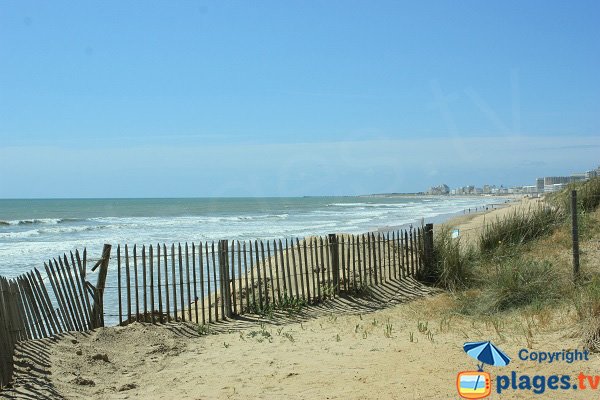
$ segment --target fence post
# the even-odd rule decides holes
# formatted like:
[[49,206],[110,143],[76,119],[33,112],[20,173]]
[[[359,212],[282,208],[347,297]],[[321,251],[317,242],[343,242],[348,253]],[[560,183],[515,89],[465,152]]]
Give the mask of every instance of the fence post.
[[425,225],[423,232],[423,269],[420,273],[419,279],[426,281],[431,281],[435,280],[434,271],[433,241],[433,224],[429,223]]
[[221,293],[222,303],[224,306],[225,315],[223,317],[232,318],[231,301],[230,281],[229,277],[228,256],[228,240],[220,240],[219,243],[219,267],[221,286]]
[[573,267],[573,277],[575,281],[578,281],[580,277],[579,250],[578,233],[577,201],[577,191],[572,189],[571,194],[571,207],[572,227]]
[[103,248],[102,256],[99,262],[92,269],[92,271],[99,267],[100,267],[97,284],[94,290],[94,305],[93,305],[91,322],[92,328],[104,327],[104,318],[103,297],[105,286],[107,273],[111,250],[111,244],[105,244]]
[[336,234],[329,234],[328,237],[330,248],[330,253],[332,264],[331,264],[334,289],[336,295],[339,295],[339,254],[338,243]]

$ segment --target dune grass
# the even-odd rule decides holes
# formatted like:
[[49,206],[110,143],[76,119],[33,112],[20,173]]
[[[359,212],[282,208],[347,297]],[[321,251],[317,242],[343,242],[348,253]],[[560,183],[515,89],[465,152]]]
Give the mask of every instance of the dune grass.
[[521,211],[516,211],[502,219],[497,220],[485,228],[479,238],[479,248],[482,253],[488,253],[496,251],[500,248],[507,247],[518,246],[547,235],[554,231],[554,229],[566,220],[564,211],[560,208],[541,205],[536,207]]
[[[438,232],[434,242],[435,270],[435,281],[438,286],[449,290],[456,296],[455,311],[467,315],[490,315],[530,307],[538,309],[570,303],[583,329],[581,334],[587,347],[600,350],[600,271],[584,271],[583,279],[575,285],[572,279],[570,260],[570,250],[570,210],[564,207],[570,195],[570,188],[546,200],[546,205],[523,212],[516,212],[487,226],[480,236],[478,245],[460,246],[460,239],[452,237],[449,229]],[[600,205],[600,178],[578,185],[578,212],[581,230],[580,237],[595,237],[600,234],[600,214],[595,211]]]
[[559,208],[566,213],[570,212],[571,204],[571,190],[577,190],[577,198],[578,208],[580,212],[588,213],[597,209],[600,205],[600,176],[587,181],[570,184],[565,190],[546,196],[549,203]]

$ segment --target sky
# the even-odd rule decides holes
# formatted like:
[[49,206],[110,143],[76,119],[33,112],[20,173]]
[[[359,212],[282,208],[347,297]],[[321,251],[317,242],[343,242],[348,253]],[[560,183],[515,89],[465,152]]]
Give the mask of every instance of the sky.
[[275,196],[332,195],[425,191],[431,185],[533,185],[537,177],[585,172],[600,165],[600,2],[594,1],[237,1],[42,1],[6,0],[0,1],[0,198]]

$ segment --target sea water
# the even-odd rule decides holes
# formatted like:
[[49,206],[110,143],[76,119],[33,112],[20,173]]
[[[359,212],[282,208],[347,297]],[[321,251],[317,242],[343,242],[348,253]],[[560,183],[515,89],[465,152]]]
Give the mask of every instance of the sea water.
[[422,219],[435,222],[457,213],[504,202],[503,198],[477,197],[362,196],[358,197],[251,198],[140,199],[96,199],[0,200],[0,276],[13,277],[37,267],[43,267],[43,262],[67,252],[87,248],[89,257],[99,258],[104,243],[117,244],[142,245],[226,239],[232,240],[301,238],[305,236],[333,233],[361,233],[422,223]]

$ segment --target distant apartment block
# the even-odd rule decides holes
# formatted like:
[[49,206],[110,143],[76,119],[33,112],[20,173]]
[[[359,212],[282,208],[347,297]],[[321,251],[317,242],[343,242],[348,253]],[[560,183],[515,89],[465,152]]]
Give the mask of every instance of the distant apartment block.
[[537,178],[536,181],[536,187],[537,193],[543,193],[544,191],[544,178]]
[[440,184],[442,185],[431,187],[425,192],[429,195],[446,195],[450,193],[450,191],[449,187],[445,184]]
[[498,187],[494,185],[485,184],[481,189],[472,185],[455,188],[450,190],[448,186],[444,184],[432,187],[428,189],[427,194],[444,195],[491,195],[514,194],[520,194],[535,195],[559,191],[567,187],[568,184],[587,180],[593,178],[600,177],[600,165],[598,168],[581,173],[575,173],[569,176],[552,176],[535,179],[535,185],[518,186],[507,188],[502,186]]

